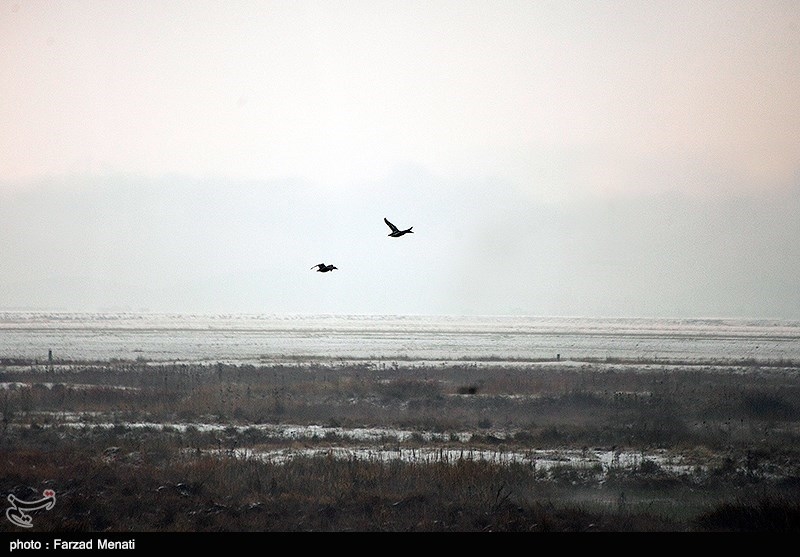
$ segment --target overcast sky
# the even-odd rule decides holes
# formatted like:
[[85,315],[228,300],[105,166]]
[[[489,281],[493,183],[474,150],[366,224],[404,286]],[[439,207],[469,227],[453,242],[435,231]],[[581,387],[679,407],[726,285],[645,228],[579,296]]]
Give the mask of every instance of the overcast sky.
[[[302,1],[0,0],[0,309],[165,311],[231,313],[521,314],[549,316],[735,317],[800,319],[800,6],[797,0],[645,1]],[[383,217],[415,233],[390,239]],[[323,275],[310,268],[321,261],[339,268]]]

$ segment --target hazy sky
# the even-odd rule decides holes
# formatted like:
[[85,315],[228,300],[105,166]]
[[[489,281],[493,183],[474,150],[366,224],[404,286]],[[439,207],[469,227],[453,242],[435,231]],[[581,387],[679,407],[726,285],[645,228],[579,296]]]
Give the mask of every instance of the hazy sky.
[[[0,0],[0,309],[282,313],[505,314],[595,316],[800,318],[800,1],[646,1],[334,1]],[[415,233],[390,239],[383,217]],[[320,261],[339,268],[325,275],[310,269]]]

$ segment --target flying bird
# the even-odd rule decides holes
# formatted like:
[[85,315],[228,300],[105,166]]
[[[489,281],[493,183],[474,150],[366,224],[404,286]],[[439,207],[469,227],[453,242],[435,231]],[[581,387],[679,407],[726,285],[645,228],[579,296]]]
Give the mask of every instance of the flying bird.
[[323,272],[323,273],[334,270],[334,269],[338,269],[337,267],[331,264],[327,265],[323,263],[320,263],[310,268],[312,269],[317,268],[317,272]]
[[405,230],[401,230],[385,218],[384,219],[385,223],[390,227],[391,233],[387,236],[394,237],[399,237],[407,233],[413,233],[412,228],[414,227],[410,227]]

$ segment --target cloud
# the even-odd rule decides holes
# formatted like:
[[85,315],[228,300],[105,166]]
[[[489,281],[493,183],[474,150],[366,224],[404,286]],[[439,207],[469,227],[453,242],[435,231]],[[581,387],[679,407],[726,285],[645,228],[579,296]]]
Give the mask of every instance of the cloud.
[[[567,205],[536,202],[505,185],[489,181],[459,182],[412,167],[347,192],[303,182],[276,183],[114,176],[39,185],[0,195],[1,308],[98,309],[113,307],[188,312],[442,314],[510,314],[604,316],[799,317],[800,299],[792,279],[800,274],[800,249],[795,239],[800,200],[796,190],[756,196],[706,198],[669,194],[597,200]],[[404,227],[413,226],[415,234],[389,239],[383,216]],[[340,271],[323,275],[309,269],[320,262],[336,264]]]

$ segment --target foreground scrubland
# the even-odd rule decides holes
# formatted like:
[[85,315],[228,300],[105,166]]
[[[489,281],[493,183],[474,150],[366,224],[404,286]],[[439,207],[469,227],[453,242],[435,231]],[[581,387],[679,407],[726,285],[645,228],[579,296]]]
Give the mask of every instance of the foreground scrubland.
[[[434,364],[403,362],[293,362],[261,365],[167,364],[142,361],[48,362],[0,360],[0,496],[35,501],[47,488],[56,492],[56,507],[32,512],[35,532],[220,531],[410,531],[699,532],[722,531],[800,532],[800,364],[792,362],[453,362]],[[536,458],[544,451],[564,458],[546,466]],[[351,433],[377,427],[380,435],[367,438]],[[0,519],[0,532],[19,528]],[[592,457],[610,454],[610,461]]]

